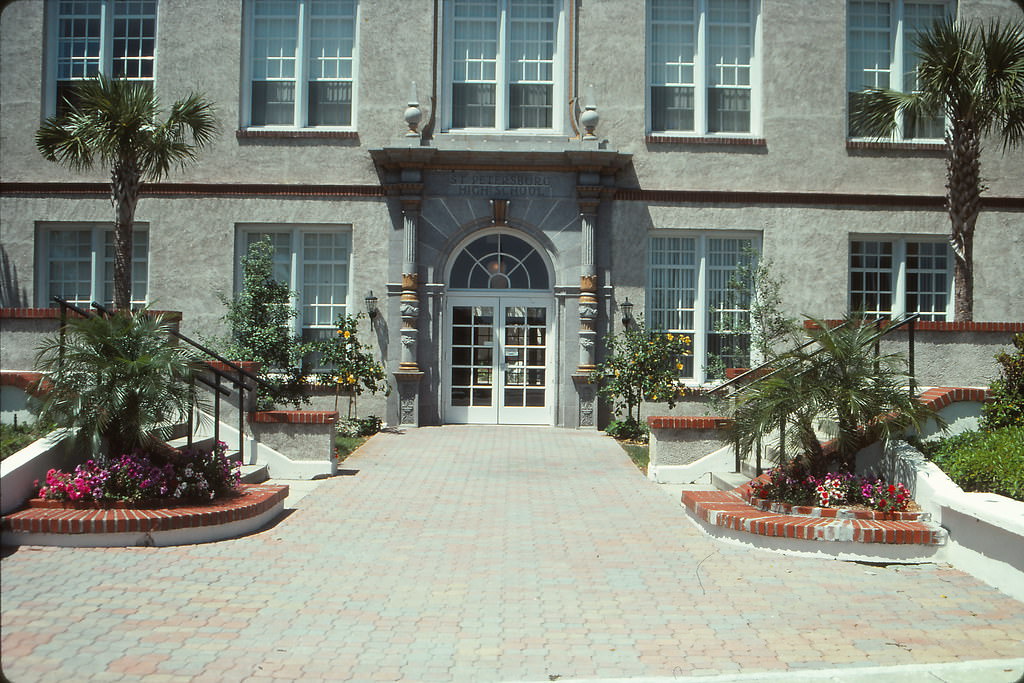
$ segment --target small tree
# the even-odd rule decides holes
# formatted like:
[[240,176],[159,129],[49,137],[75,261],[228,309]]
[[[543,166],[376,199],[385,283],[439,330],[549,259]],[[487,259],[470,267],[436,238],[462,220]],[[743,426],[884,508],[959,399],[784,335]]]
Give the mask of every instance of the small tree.
[[374,359],[369,346],[362,344],[358,338],[358,323],[363,314],[356,315],[339,315],[336,322],[337,333],[333,339],[323,341],[310,345],[311,350],[318,353],[319,365],[326,369],[318,373],[320,383],[336,387],[335,410],[337,410],[338,398],[343,389],[349,395],[348,418],[355,417],[357,397],[365,391],[375,394],[379,391],[387,395],[391,392],[387,381],[384,366]]
[[[810,335],[816,343],[804,349],[796,349],[777,357],[779,368],[771,375],[758,381],[740,396],[734,411],[734,423],[729,438],[738,441],[742,449],[749,449],[758,440],[786,426],[788,441],[800,469],[816,476],[823,475],[835,465],[845,471],[852,471],[855,453],[867,444],[903,435],[910,426],[920,428],[928,418],[938,419],[935,413],[912,396],[906,387],[906,360],[899,354],[875,355],[873,341],[876,330],[862,317],[847,316],[843,326],[832,328],[826,323],[815,320],[816,328]],[[835,449],[831,454],[825,451],[819,432],[835,439]]]
[[772,262],[759,256],[753,248],[747,246],[730,276],[720,300],[708,308],[714,331],[725,338],[718,354],[708,353],[708,377],[722,379],[726,367],[730,367],[727,359],[740,364],[733,367],[752,367],[752,351],[763,361],[773,356],[777,343],[787,339],[795,342],[800,325],[795,318],[785,315],[781,294],[784,278],[775,276]]
[[882,138],[890,136],[897,127],[899,116],[921,120],[941,114],[949,122],[945,137],[946,159],[946,202],[951,225],[950,243],[955,256],[955,316],[958,321],[973,320],[973,248],[976,223],[982,208],[981,196],[984,188],[980,170],[983,140],[990,135],[1001,137],[1004,151],[1024,143],[1024,21],[978,25],[946,19],[915,39],[918,61],[915,91],[906,93],[887,89],[870,89],[863,92],[853,113],[853,127],[867,135]]
[[600,393],[611,403],[613,412],[617,416],[625,410],[628,422],[641,431],[641,406],[644,401],[663,403],[672,409],[682,392],[679,382],[680,373],[684,368],[685,356],[690,355],[691,338],[683,335],[648,331],[641,319],[618,334],[608,335],[605,339],[606,359],[598,365],[591,379],[601,384]]
[[135,212],[144,181],[157,181],[166,176],[174,166],[184,167],[198,159],[199,151],[213,142],[219,130],[212,104],[196,92],[174,103],[165,120],[158,120],[160,110],[159,101],[149,84],[121,79],[101,77],[83,80],[76,87],[65,114],[46,119],[36,133],[37,148],[45,159],[77,171],[92,169],[96,156],[110,171],[110,198],[115,210],[114,233],[114,306],[127,311],[131,300],[132,232]]
[[287,402],[298,406],[307,399],[300,367],[305,348],[300,338],[293,333],[293,322],[297,314],[291,303],[295,295],[287,285],[273,277],[273,245],[268,237],[252,244],[242,260],[242,289],[233,299],[224,302],[228,309],[224,317],[230,328],[230,336],[222,345],[224,355],[237,359],[261,363],[261,377],[272,389],[261,388],[260,399],[262,403]]
[[123,311],[110,316],[69,320],[63,341],[59,335],[45,339],[39,349],[36,365],[44,374],[49,387],[38,406],[39,421],[55,424],[66,434],[72,436],[83,454],[100,457],[106,452],[115,458],[138,449],[147,450],[166,437],[173,426],[185,422],[198,400],[190,380],[197,367],[198,359],[169,336],[170,324],[165,317],[144,311],[135,312]]

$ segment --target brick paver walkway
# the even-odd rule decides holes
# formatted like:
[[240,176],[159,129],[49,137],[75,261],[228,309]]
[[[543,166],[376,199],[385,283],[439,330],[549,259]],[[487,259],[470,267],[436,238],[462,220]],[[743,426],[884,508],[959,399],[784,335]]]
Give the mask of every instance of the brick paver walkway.
[[700,535],[674,499],[641,477],[614,442],[600,435],[545,428],[445,427],[378,436],[345,464],[360,472],[326,481],[298,503],[298,509],[270,530],[242,539],[191,547],[114,549],[8,549],[2,562],[2,652],[4,673],[13,681],[146,680],[359,680],[482,681],[590,677],[661,676],[940,662],[1024,656],[1024,606],[947,565],[879,566],[787,557],[725,545]]

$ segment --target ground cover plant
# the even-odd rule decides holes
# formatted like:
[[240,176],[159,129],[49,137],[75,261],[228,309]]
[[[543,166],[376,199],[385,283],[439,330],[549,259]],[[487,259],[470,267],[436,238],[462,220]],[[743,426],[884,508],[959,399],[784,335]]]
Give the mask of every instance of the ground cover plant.
[[205,502],[227,496],[237,491],[240,479],[240,463],[230,460],[226,454],[226,445],[220,441],[212,451],[190,448],[179,451],[171,449],[149,452],[138,450],[112,458],[91,459],[69,472],[51,469],[42,483],[36,482],[39,497],[46,500],[82,502],[98,502],[123,501],[127,503],[138,504],[192,501]]

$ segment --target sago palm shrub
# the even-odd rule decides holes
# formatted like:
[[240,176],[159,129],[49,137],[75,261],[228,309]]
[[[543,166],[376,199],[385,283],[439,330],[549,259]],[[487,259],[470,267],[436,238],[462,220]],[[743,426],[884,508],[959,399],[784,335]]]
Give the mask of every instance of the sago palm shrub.
[[170,324],[165,316],[142,311],[120,312],[111,316],[69,320],[63,341],[59,334],[45,339],[38,350],[36,366],[45,376],[49,388],[38,404],[39,419],[55,424],[67,436],[72,436],[80,454],[92,457],[119,456],[137,449],[148,450],[166,437],[173,426],[185,422],[197,404],[197,395],[190,380],[197,368],[198,358],[168,335]]
[[[811,334],[814,344],[780,355],[775,362],[777,369],[774,374],[756,383],[739,398],[735,407],[732,437],[745,450],[785,426],[787,454],[799,470],[817,477],[835,469],[851,473],[857,451],[874,442],[901,436],[911,427],[921,428],[928,419],[938,419],[934,412],[909,393],[905,361],[901,354],[875,354],[873,340],[878,331],[860,316],[848,316],[841,327],[832,327],[818,320]],[[823,443],[833,439],[835,448],[826,450]]]

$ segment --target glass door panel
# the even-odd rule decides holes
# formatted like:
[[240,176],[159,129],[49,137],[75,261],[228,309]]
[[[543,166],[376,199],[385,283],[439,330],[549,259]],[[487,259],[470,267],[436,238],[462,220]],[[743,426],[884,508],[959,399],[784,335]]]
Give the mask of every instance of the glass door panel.
[[547,306],[530,301],[490,298],[471,302],[453,301],[451,308],[449,367],[447,375],[447,393],[446,422],[526,424],[551,424],[549,383],[552,375],[549,366],[550,355],[547,346],[550,335],[549,311]]

